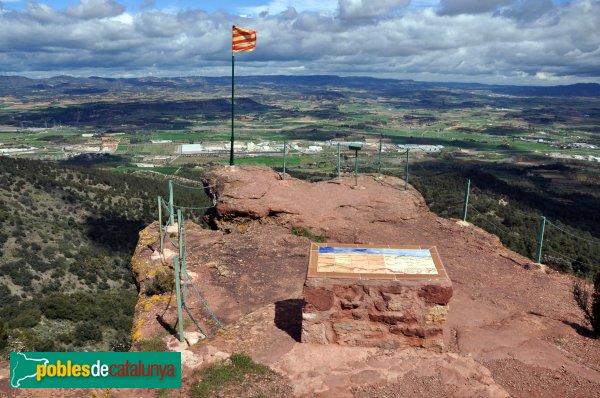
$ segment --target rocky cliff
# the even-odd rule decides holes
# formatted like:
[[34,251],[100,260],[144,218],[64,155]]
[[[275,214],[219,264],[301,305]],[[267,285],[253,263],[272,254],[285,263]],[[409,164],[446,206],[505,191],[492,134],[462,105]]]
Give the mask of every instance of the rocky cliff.
[[[571,278],[531,264],[527,259],[504,248],[496,237],[470,224],[440,218],[430,212],[420,194],[413,189],[404,192],[404,182],[396,178],[361,175],[355,188],[353,178],[336,182],[309,183],[291,178],[284,179],[271,169],[256,167],[220,167],[209,171],[205,181],[218,206],[206,217],[215,230],[204,229],[186,222],[188,246],[188,271],[209,305],[227,326],[225,331],[197,341],[197,327],[191,322],[185,324],[191,345],[178,345],[170,333],[175,322],[174,299],[167,294],[155,296],[140,295],[133,336],[137,343],[162,336],[170,348],[184,350],[185,386],[194,379],[193,370],[233,352],[245,352],[280,373],[296,396],[476,396],[491,397],[514,396],[562,396],[569,397],[600,396],[600,342],[587,338],[585,320],[571,298]],[[310,239],[325,239],[331,242],[397,245],[436,245],[454,288],[444,332],[446,350],[438,353],[416,348],[390,349],[300,343],[302,307],[302,289],[306,274]],[[157,256],[158,238],[157,223],[142,231],[134,259],[134,273],[142,287],[158,273],[169,269],[173,252],[164,259]],[[191,301],[192,313],[197,306],[201,320],[199,304]]]

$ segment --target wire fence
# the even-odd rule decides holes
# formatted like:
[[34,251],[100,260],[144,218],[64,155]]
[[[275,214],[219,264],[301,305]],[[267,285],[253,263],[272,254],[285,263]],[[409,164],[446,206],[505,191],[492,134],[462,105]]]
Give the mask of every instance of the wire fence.
[[[183,309],[201,333],[205,336],[218,333],[224,326],[208,305],[192,278],[187,271],[188,245],[188,239],[187,228],[183,211],[199,211],[203,215],[206,210],[215,207],[214,203],[209,206],[185,206],[177,203],[175,193],[175,187],[182,189],[194,191],[205,191],[212,187],[206,186],[195,186],[179,183],[169,180],[168,187],[168,200],[166,201],[160,196],[158,196],[160,252],[164,257],[164,243],[166,239],[178,253],[174,258],[173,263],[175,271],[175,283],[176,289],[179,335],[180,341],[184,341],[183,318]],[[177,234],[169,231],[169,226],[175,227],[175,214],[176,216]],[[189,288],[196,294],[190,299]],[[200,196],[198,200],[203,200],[205,196]],[[174,236],[177,236],[177,241],[173,240]]]
[[[424,179],[439,181],[447,190],[428,203],[429,207],[440,216],[468,221],[498,236],[506,246],[538,262],[542,262],[564,271],[589,276],[600,268],[600,240],[590,234],[564,224],[558,220],[549,220],[539,214],[528,212],[509,204],[511,197],[499,198],[488,195],[483,188],[478,188],[478,181],[466,180],[465,189],[445,181],[450,174],[448,170],[432,172],[413,160],[414,151],[407,149],[402,152],[389,152],[365,150],[349,147],[314,153],[308,153],[286,143],[280,153],[262,157],[258,160],[254,157],[238,157],[238,164],[263,163],[280,172],[284,180],[288,175],[311,181],[328,180],[355,175],[357,185],[359,173],[376,173],[401,177],[404,181],[404,187],[395,186],[396,189],[407,189],[411,177],[418,186]],[[192,283],[186,269],[187,255],[187,242],[186,229],[182,221],[178,236],[184,237],[182,243],[176,242],[166,231],[169,224],[173,226],[175,213],[181,218],[192,219],[196,213],[203,215],[208,210],[215,207],[215,203],[208,205],[197,205],[197,198],[209,189],[214,188],[192,181],[188,183],[169,181],[168,201],[159,199],[161,211],[166,212],[165,222],[161,221],[161,253],[163,249],[163,236],[178,251],[182,265],[180,273],[177,277],[183,280],[184,296],[182,305],[199,330],[205,334],[211,329],[221,330],[223,326],[207,304],[196,285]],[[188,285],[195,294],[194,318],[188,299]],[[416,187],[427,189],[425,185]]]
[[[543,260],[562,270],[584,274],[600,269],[600,240],[581,230],[565,226],[557,220],[548,220],[534,210],[527,212],[514,205],[510,197],[506,196],[506,200],[487,197],[488,193],[482,188],[478,188],[478,181],[473,181],[474,186],[466,192],[455,186],[447,186],[446,194],[428,203],[431,209],[439,215],[448,218],[458,218],[475,224],[491,233],[498,235],[506,246],[538,262]],[[428,184],[418,184],[422,180],[443,179],[451,173],[447,170],[439,171],[428,170],[418,162],[413,160],[414,156],[421,158],[424,152],[413,149],[384,151],[381,144],[377,147],[373,144],[353,149],[353,143],[343,146],[325,148],[318,152],[310,152],[284,142],[282,151],[263,163],[281,172],[284,179],[289,175],[311,181],[329,180],[354,175],[358,185],[358,173],[377,173],[396,176],[404,180],[404,189],[408,189],[409,183],[416,183],[419,190]],[[482,153],[486,155],[519,153],[524,152],[519,150],[495,150]],[[580,243],[571,247],[558,234],[563,234]],[[554,259],[557,253],[562,255],[561,261],[570,263],[562,266]],[[541,222],[542,217],[548,224],[548,230],[543,232]],[[550,258],[548,250],[552,250],[555,256]],[[470,203],[468,196],[470,192],[474,192]],[[429,158],[437,153],[426,153]],[[249,163],[253,162],[250,158],[246,158]],[[587,247],[581,243],[588,243]],[[555,242],[561,241],[562,245]]]

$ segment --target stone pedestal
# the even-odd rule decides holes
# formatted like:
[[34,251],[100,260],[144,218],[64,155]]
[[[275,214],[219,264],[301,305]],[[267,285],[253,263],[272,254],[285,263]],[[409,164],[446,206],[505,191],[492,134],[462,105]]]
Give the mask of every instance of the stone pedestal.
[[439,351],[444,350],[443,328],[448,312],[448,304],[453,292],[452,285],[446,273],[435,247],[416,247],[312,244],[309,268],[304,288],[304,301],[302,328],[302,342],[388,348],[423,347]]

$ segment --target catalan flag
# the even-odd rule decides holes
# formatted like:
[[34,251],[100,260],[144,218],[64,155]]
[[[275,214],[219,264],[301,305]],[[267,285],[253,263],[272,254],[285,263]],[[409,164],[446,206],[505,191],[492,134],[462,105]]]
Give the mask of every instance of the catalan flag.
[[246,52],[253,51],[256,46],[256,30],[251,30],[245,29],[233,26],[232,31],[232,52]]

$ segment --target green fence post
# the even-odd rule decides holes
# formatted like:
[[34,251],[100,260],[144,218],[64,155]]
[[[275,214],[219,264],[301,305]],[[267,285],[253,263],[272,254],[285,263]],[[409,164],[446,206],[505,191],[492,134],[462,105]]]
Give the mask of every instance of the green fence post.
[[536,263],[541,263],[541,259],[543,243],[546,219],[543,215],[541,218],[539,230],[538,232],[537,243]]
[[182,305],[186,306],[187,308],[187,293],[188,277],[186,267],[187,260],[185,255],[182,262],[181,274],[182,272],[183,278],[183,288],[182,301]]
[[157,199],[158,204],[159,222],[160,245],[160,253],[163,254],[163,236],[162,215],[162,200],[161,196],[158,196]]
[[409,149],[407,149],[406,152],[406,156],[405,175],[405,192],[408,188],[409,168]]
[[286,162],[287,158],[286,153],[287,142],[288,141],[284,140],[283,151],[283,174],[282,178],[285,179],[286,171]]
[[183,305],[186,305],[187,291],[187,269],[186,271],[187,263],[187,255],[186,236],[183,216],[181,211],[182,210],[178,209],[179,243],[180,250],[181,268],[181,273],[183,276],[184,283],[183,284],[183,290],[182,301]]
[[358,186],[358,149],[356,149],[355,152],[355,186]]
[[174,225],[174,217],[173,204],[174,200],[173,189],[173,185],[172,180],[168,180],[169,198],[169,223],[170,225]]
[[470,188],[470,179],[467,180],[467,185],[464,198],[463,215],[463,221],[466,222],[467,216],[468,204],[469,200]]
[[379,141],[378,158],[378,174],[381,174],[382,160],[382,139],[381,136]]
[[338,181],[341,177],[341,162],[340,155],[341,157],[340,150],[340,143],[338,143],[337,146],[337,175]]
[[181,209],[178,209],[177,212],[178,232],[178,242],[179,254],[180,260],[184,258],[183,244],[182,227],[182,216]]
[[176,295],[177,309],[178,319],[179,341],[183,342],[184,340],[183,321],[182,308],[181,290],[180,283],[180,276],[179,257],[175,255],[174,259],[175,281]]

